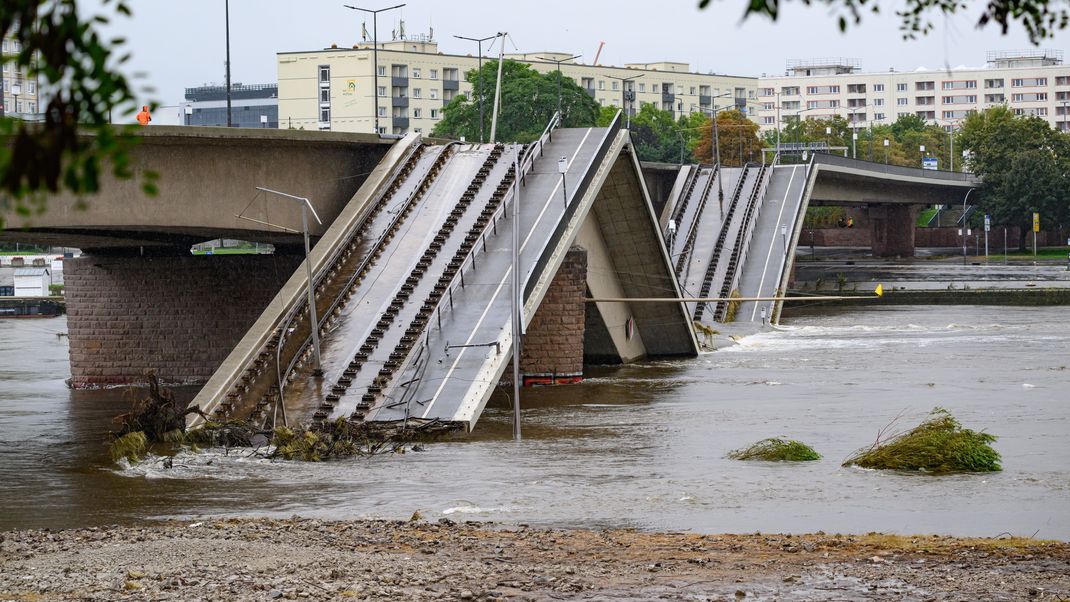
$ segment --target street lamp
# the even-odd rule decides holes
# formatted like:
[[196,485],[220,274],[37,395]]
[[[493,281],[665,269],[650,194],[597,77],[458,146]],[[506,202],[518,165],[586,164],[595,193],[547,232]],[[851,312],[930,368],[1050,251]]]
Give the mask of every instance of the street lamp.
[[261,126],[262,128],[266,128],[268,123],[268,116],[266,115],[260,115],[259,119],[260,119]]
[[187,104],[184,108],[184,111],[186,123],[187,126],[190,126],[192,121],[193,108],[191,104]]
[[225,75],[226,83],[226,106],[227,128],[233,127],[232,120],[231,74],[230,47],[229,22],[229,0],[225,0],[225,26],[226,54]]
[[477,80],[479,100],[479,112],[480,118],[479,122],[480,140],[481,145],[484,141],[484,98],[482,82],[482,66],[483,60],[482,43],[489,40],[496,39],[498,35],[481,38],[476,38],[454,35],[455,38],[477,42],[478,61]]
[[889,162],[889,150],[890,142],[888,138],[883,139],[883,145],[885,150],[886,160],[886,166]]
[[[627,120],[626,128],[630,130],[630,114],[626,107],[626,98],[627,82],[643,77],[643,74],[627,77],[628,78],[611,76],[607,75],[608,78],[620,81],[622,90],[622,96],[621,100],[622,104],[621,108],[624,110]],[[633,102],[633,108],[634,106],[634,100]]]
[[561,59],[555,59],[547,57],[539,57],[541,60],[556,63],[557,76],[557,112],[560,117],[562,113],[561,79],[562,78],[561,71],[561,63],[571,61],[581,57],[583,54]]
[[373,14],[373,87],[374,109],[374,125],[376,135],[380,133],[379,123],[378,68],[377,53],[378,49],[377,32],[377,17],[378,13],[396,9],[403,7],[405,3],[393,6],[376,10],[367,9],[348,5],[342,5],[346,8],[366,13]]

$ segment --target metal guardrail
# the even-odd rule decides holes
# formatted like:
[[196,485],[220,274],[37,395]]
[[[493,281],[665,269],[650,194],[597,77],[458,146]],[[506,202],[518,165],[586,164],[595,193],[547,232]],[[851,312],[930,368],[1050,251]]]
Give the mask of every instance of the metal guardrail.
[[[597,166],[601,164],[609,148],[609,144],[620,130],[622,112],[618,111],[599,144],[596,152],[584,177],[573,190],[573,198],[581,197],[590,185],[597,172]],[[571,202],[567,207],[553,232],[548,239],[543,249],[555,247],[563,235],[580,203]],[[537,274],[545,267],[550,258],[546,253],[541,253],[530,273]],[[523,298],[525,302],[532,293],[536,280],[528,279],[525,283],[523,291]]]
[[830,154],[816,153],[813,159],[813,164],[822,164],[856,168],[885,174],[921,178],[968,182],[979,185],[981,181],[977,176],[969,172],[957,172],[937,170],[928,170],[920,168],[908,167],[842,157]]

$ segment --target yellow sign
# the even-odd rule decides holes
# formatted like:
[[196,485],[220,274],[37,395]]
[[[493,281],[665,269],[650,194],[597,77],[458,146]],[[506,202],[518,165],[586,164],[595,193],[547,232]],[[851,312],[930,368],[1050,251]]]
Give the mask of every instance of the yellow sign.
[[1033,232],[1037,234],[1040,230],[1040,214],[1037,212],[1033,212]]
[[883,286],[882,284],[878,284],[874,292],[878,298],[883,296]]
[[343,95],[353,95],[356,91],[356,80],[346,80],[345,86],[343,88]]

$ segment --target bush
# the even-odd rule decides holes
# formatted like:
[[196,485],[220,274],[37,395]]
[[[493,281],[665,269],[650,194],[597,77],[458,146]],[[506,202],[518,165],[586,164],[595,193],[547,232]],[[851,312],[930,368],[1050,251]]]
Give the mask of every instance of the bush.
[[858,451],[844,462],[844,466],[854,465],[866,468],[895,470],[922,471],[934,474],[941,474],[965,472],[987,472],[1000,471],[1000,454],[989,445],[997,440],[997,436],[964,428],[946,409],[935,408],[924,422],[909,431],[896,435],[882,443],[879,439],[873,446]]
[[729,459],[742,460],[783,461],[811,461],[820,459],[821,455],[809,446],[799,441],[776,438],[767,438],[743,449],[733,451],[728,454]]
[[64,292],[64,284],[50,284],[48,288],[49,288],[49,295],[54,296],[63,296]]

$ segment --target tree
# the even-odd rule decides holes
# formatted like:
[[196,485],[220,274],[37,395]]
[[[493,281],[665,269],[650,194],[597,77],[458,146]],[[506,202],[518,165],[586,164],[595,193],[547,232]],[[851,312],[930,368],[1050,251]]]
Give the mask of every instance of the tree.
[[[725,110],[717,114],[717,130],[721,163],[726,166],[741,166],[748,162],[761,162],[762,143],[758,136],[759,125],[748,119],[740,110]],[[695,154],[704,159],[710,157],[713,149],[713,128],[702,132],[700,140],[695,149]]]
[[[1056,31],[1064,29],[1070,24],[1070,4],[1062,0],[988,0],[977,24],[979,29],[993,21],[1000,26],[1003,34],[1007,33],[1012,23],[1019,22],[1024,27],[1032,43],[1039,44],[1043,39],[1052,37]],[[902,9],[896,12],[901,21],[900,28],[905,38],[912,39],[929,33],[933,27],[932,14],[950,15],[969,8],[968,3],[963,0],[906,0]],[[879,12],[878,0],[802,0],[805,5],[819,4],[830,7],[837,15],[839,30],[846,31],[849,22],[859,24],[862,19],[862,13],[867,10],[875,14]],[[763,15],[774,21],[778,19],[781,0],[746,0],[745,19],[753,14]],[[699,9],[705,9],[711,4],[711,0],[699,0]]]
[[[12,36],[22,44],[18,54],[3,56],[5,71],[10,67],[29,78],[39,80],[47,105],[43,107],[44,124],[34,124],[5,114],[0,123],[0,211],[14,210],[23,215],[44,210],[46,194],[65,190],[80,196],[98,192],[102,173],[109,169],[117,178],[130,178],[134,175],[129,163],[129,151],[136,141],[131,128],[112,128],[109,118],[113,111],[121,115],[134,113],[139,104],[129,81],[117,69],[131,57],[128,53],[115,57],[125,41],[120,38],[103,40],[97,29],[109,21],[103,14],[84,18],[79,16],[75,0],[5,0],[0,7],[0,36]],[[105,6],[113,6],[117,13],[130,17],[130,8],[126,0],[104,0]],[[143,189],[149,194],[155,194],[155,174],[144,171],[141,175]]]
[[[503,63],[501,100],[497,137],[499,141],[527,143],[537,139],[557,109],[557,90],[560,82],[563,127],[593,127],[599,116],[599,104],[572,79],[555,73],[541,74],[528,65],[507,59]],[[459,94],[444,108],[442,117],[433,130],[434,136],[479,140],[479,96],[484,97],[484,135],[489,139],[497,78],[498,61],[488,61],[483,65],[481,79],[479,69],[470,70],[464,76],[474,89],[470,98]]]
[[1031,228],[1031,212],[1040,211],[1046,222],[1061,228],[1070,225],[1070,137],[1055,130],[1039,117],[1015,116],[1006,106],[998,106],[968,116],[963,122],[960,137],[961,146],[968,151],[967,167],[983,179],[979,192],[981,205],[997,224],[1021,226],[1023,234]]

